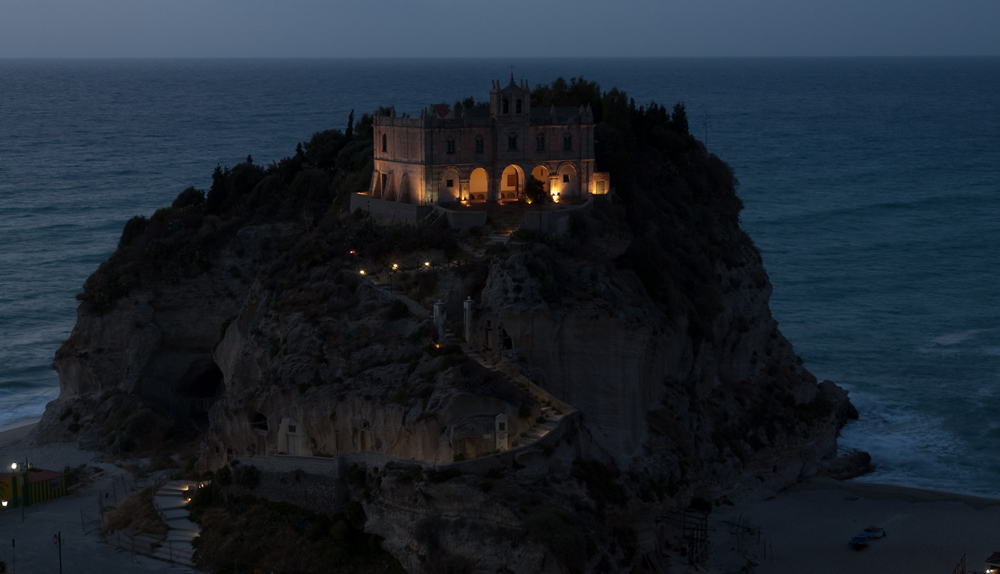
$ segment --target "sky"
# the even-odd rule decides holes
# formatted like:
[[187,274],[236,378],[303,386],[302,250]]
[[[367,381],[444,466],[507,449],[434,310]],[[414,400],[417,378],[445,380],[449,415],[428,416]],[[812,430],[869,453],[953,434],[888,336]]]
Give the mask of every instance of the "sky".
[[1000,0],[620,0],[606,3],[593,0],[354,0],[349,2],[325,0],[0,0],[0,58],[138,57],[143,58],[224,57],[662,57],[943,56],[1000,56]]

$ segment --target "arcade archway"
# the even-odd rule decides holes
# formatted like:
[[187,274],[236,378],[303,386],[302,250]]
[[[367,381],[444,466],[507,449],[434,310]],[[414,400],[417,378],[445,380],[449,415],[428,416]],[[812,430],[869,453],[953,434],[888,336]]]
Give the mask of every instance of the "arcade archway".
[[558,173],[558,184],[559,188],[556,190],[562,196],[567,197],[576,196],[579,192],[579,181],[576,168],[571,164],[566,163],[560,166]]
[[518,200],[523,192],[524,178],[523,170],[517,165],[511,164],[506,167],[501,174],[499,190],[499,197],[500,201],[511,201]]
[[489,179],[486,170],[482,168],[477,168],[470,174],[470,200],[475,201],[486,201],[489,193]]
[[532,170],[531,174],[533,178],[543,183],[544,189],[547,194],[550,190],[549,172],[548,168],[542,165],[538,165]]

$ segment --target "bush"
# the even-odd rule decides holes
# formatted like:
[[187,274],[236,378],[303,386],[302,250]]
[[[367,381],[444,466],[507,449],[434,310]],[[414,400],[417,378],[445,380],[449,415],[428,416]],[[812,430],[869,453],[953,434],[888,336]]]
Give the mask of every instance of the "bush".
[[587,553],[587,547],[586,538],[581,528],[568,522],[553,509],[549,508],[543,508],[531,512],[525,519],[525,523],[531,536],[543,544],[572,571],[581,572],[584,558]]
[[147,488],[139,492],[128,496],[118,506],[114,507],[105,513],[104,520],[102,524],[102,532],[106,535],[127,528],[150,534],[165,535],[169,527],[161,520],[153,504],[154,494],[152,488]]
[[534,178],[533,176],[529,175],[524,187],[524,193],[531,204],[541,204],[549,201],[550,197],[545,191],[545,187],[543,182]]
[[171,207],[181,209],[189,207],[196,208],[200,208],[205,204],[206,198],[204,191],[189,187],[180,193],[171,205]]
[[408,306],[399,299],[394,299],[393,301],[385,311],[385,318],[388,320],[398,320],[409,316],[410,312]]
[[260,484],[260,472],[255,466],[249,465],[241,465],[234,474],[235,483],[244,488],[251,490],[255,489]]

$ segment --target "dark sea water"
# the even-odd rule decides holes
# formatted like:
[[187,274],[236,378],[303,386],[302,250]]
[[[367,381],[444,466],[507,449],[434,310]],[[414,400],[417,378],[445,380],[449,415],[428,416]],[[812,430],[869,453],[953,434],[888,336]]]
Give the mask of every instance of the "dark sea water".
[[625,90],[639,102],[686,103],[693,132],[705,140],[705,113],[709,149],[731,164],[742,184],[743,224],[761,250],[775,290],[770,304],[782,330],[813,373],[848,388],[862,418],[844,429],[841,445],[870,451],[880,469],[863,479],[1000,497],[1000,83],[1000,58],[984,59],[387,60],[0,61],[0,425],[38,415],[58,391],[58,380],[48,365],[75,323],[75,298],[86,278],[114,249],[124,222],[135,214],[150,214],[190,185],[207,189],[215,165],[233,165],[251,153],[258,164],[282,158],[317,130],[344,127],[352,107],[359,115],[386,104],[413,114],[426,105],[470,96],[487,99],[491,79],[526,78],[533,84],[577,75]]

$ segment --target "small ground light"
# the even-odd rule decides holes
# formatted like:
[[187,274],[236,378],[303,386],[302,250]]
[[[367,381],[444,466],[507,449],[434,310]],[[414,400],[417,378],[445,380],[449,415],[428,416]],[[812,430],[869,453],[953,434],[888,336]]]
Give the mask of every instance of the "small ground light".
[[0,505],[1,503],[3,507],[7,507],[8,503],[9,502],[5,499],[1,501],[0,500]]
[[430,262],[425,262],[424,265],[425,267],[429,267],[430,266]]
[[350,250],[349,253],[351,254],[355,254],[355,250]]
[[358,272],[362,275],[365,275],[365,271],[363,269]]
[[392,269],[394,270],[398,269],[398,264],[393,263],[395,264],[392,265]]

